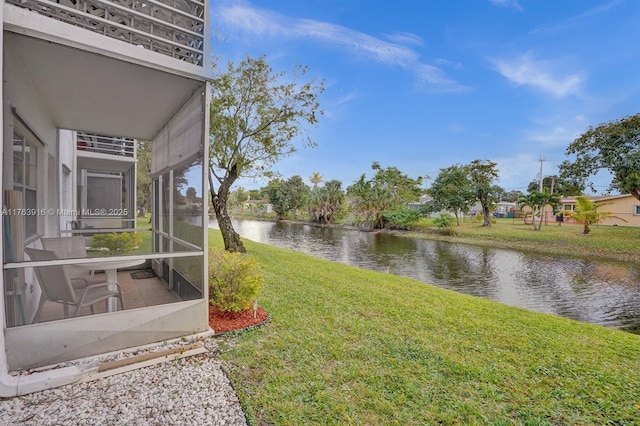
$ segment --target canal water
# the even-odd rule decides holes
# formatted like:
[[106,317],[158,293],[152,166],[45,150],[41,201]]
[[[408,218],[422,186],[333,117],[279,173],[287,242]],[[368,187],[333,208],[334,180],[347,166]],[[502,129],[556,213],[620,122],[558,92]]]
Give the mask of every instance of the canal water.
[[[234,228],[244,238],[363,268],[409,277],[437,286],[539,312],[548,313],[640,334],[640,265],[585,259],[577,257],[538,254],[530,252],[490,248],[411,238],[393,234],[365,232],[339,228],[318,227],[304,224],[233,219]],[[215,218],[208,226],[218,228]]]

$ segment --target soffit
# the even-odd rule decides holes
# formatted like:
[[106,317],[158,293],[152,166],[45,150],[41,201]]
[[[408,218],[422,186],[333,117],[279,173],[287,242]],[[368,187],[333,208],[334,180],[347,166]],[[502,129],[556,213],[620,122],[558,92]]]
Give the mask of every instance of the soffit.
[[200,81],[74,48],[27,36],[4,32],[4,48],[18,64],[32,87],[39,96],[42,103],[41,107],[51,118],[56,127],[106,135],[151,140],[197,88],[203,85]]

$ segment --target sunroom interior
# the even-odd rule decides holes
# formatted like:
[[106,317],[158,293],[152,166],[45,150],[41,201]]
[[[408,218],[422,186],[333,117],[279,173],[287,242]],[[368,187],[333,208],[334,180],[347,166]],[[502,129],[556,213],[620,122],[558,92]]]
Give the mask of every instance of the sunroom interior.
[[[3,46],[4,86],[3,131],[3,241],[3,295],[2,310],[6,358],[9,371],[32,368],[208,330],[207,317],[206,261],[207,243],[206,172],[207,84],[201,79],[146,67],[118,58],[91,52],[5,30]],[[138,140],[151,141],[153,199],[150,219],[135,220],[135,159],[126,152]],[[118,292],[127,280],[118,269],[135,265],[150,272],[157,292],[171,296],[159,303],[137,303],[126,293],[120,302]],[[143,236],[133,251],[125,254],[105,250],[91,242],[95,235],[133,232]],[[60,278],[52,285],[73,289],[76,304],[57,301],[44,287],[57,270]],[[110,284],[84,295],[82,286],[73,281],[73,267],[89,273],[84,286],[100,281]],[[54,239],[69,243],[71,239],[84,245],[80,251],[56,251],[50,247]],[[104,145],[113,152],[93,152],[80,142],[96,142],[104,136],[113,143]]]

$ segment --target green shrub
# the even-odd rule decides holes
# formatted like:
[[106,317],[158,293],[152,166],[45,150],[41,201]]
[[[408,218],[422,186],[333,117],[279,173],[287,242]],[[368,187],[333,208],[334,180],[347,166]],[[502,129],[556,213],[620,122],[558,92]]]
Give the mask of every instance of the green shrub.
[[209,256],[209,300],[211,304],[226,312],[237,312],[249,309],[257,298],[263,279],[259,273],[257,261],[245,254],[228,252],[219,250],[211,250]]
[[433,219],[433,223],[439,228],[449,228],[455,224],[456,222],[455,218],[450,214],[448,213],[440,213],[439,217]]
[[412,223],[417,221],[421,216],[420,211],[406,207],[402,207],[398,209],[393,211],[384,211],[383,216],[384,220],[392,227],[398,228],[405,229]]
[[119,255],[131,253],[142,243],[142,235],[135,232],[122,232],[118,233],[112,232],[114,233],[105,233],[93,235],[90,242],[90,247],[98,250],[107,249],[109,255]]

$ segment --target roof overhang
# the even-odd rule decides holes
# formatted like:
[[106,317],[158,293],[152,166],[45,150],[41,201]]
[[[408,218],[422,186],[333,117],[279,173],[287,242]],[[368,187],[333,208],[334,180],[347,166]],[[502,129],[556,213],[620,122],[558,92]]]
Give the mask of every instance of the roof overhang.
[[39,97],[43,108],[56,127],[114,136],[151,140],[194,92],[203,86],[203,81],[151,68],[123,60],[29,36],[5,31],[4,36],[4,57],[14,61]]

